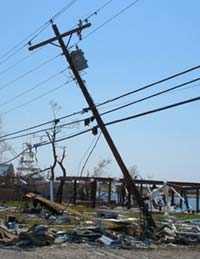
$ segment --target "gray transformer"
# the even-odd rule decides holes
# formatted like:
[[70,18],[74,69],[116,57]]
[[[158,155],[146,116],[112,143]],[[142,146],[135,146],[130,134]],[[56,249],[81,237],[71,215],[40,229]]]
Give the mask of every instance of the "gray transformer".
[[75,66],[78,71],[81,71],[87,68],[88,68],[87,61],[84,56],[84,52],[80,49],[78,49],[76,50],[71,52],[70,55]]

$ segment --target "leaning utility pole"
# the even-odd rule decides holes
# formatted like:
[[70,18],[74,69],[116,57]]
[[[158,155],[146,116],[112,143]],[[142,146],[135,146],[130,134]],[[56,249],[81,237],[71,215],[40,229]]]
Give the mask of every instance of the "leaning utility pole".
[[127,168],[124,163],[105,125],[95,105],[93,100],[88,91],[75,65],[69,51],[66,46],[64,42],[63,37],[68,36],[71,38],[72,34],[77,33],[80,35],[81,31],[86,28],[91,26],[90,22],[84,25],[83,26],[81,22],[77,28],[65,33],[61,34],[60,33],[56,25],[52,23],[52,27],[56,36],[50,39],[40,43],[34,46],[29,47],[29,50],[33,50],[37,48],[53,42],[57,40],[59,43],[65,57],[70,66],[71,69],[76,79],[85,98],[89,106],[89,109],[92,111],[93,115],[97,122],[98,126],[101,130],[114,156],[124,176],[127,186],[129,193],[134,196],[144,216],[148,226],[154,227],[156,226],[151,214],[145,204],[134,182],[129,173]]

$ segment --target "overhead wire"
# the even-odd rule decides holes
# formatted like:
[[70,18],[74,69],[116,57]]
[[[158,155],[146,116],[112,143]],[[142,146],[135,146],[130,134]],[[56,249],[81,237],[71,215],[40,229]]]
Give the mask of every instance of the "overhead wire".
[[[63,141],[69,139],[82,135],[91,131],[93,129],[88,129],[83,131],[70,135],[70,136],[59,139],[56,140],[55,143]],[[48,142],[40,143],[42,144],[38,143],[35,145],[38,147],[43,146],[51,144],[51,142],[47,141]],[[34,148],[34,145],[33,146]]]
[[99,141],[101,136],[101,132],[100,132],[94,144],[94,145],[88,155],[84,163],[80,173],[80,178],[82,176],[85,168],[88,162],[96,147]]
[[46,92],[35,97],[30,100],[23,103],[17,106],[16,106],[5,112],[2,112],[2,115],[5,115],[22,107],[35,101],[55,91],[61,88],[74,80],[75,79],[71,79],[71,80],[61,84],[56,87],[53,87],[55,88],[49,90]]
[[116,120],[109,122],[105,123],[105,126],[107,126],[121,122],[137,118],[145,116],[151,114],[159,112],[165,110],[170,109],[175,107],[184,105],[189,103],[194,102],[200,101],[200,96],[197,97],[189,99],[179,102],[174,103],[166,106],[161,107],[151,110],[145,112],[130,116]]
[[0,72],[0,76],[1,76],[8,72],[18,65],[29,59],[31,57],[36,53],[38,53],[36,52],[40,49],[36,50],[37,51],[30,53],[32,54],[27,55],[21,59],[19,60],[15,63],[11,65],[5,69],[1,71]]
[[84,37],[82,38],[84,39],[88,38],[90,36],[94,33],[99,30],[112,21],[118,17],[129,9],[133,6],[138,2],[141,0],[136,0],[134,1],[130,4],[128,5],[117,13],[103,23],[99,26],[89,33]]
[[73,5],[78,1],[76,0],[71,0],[70,2],[59,11],[51,18],[50,17],[50,21],[53,20],[51,21],[56,21],[54,20],[58,18],[66,11]]
[[182,91],[190,89],[195,88],[198,86],[200,86],[200,84],[196,84],[189,86],[178,89],[176,89],[172,92],[174,92]]
[[101,106],[112,102],[120,99],[125,97],[139,92],[147,89],[152,88],[152,87],[165,82],[175,78],[183,75],[196,70],[200,68],[200,65],[198,65],[178,73],[172,75],[164,78],[152,83],[146,85],[135,89],[124,94],[120,95],[108,100],[103,102],[96,105],[96,107],[100,107]]
[[62,55],[60,54],[57,55],[53,57],[52,57],[39,65],[36,66],[30,70],[26,72],[14,79],[0,86],[0,90],[5,89],[3,88],[7,87],[16,82],[19,80],[20,80],[33,72],[48,64],[56,59]]
[[18,158],[19,157],[26,152],[29,148],[24,149],[22,152],[21,152],[17,154],[17,155],[12,158],[8,160],[3,162],[4,163],[0,163],[0,165],[6,164],[11,162]]
[[114,1],[112,0],[110,0],[106,2],[101,6],[93,12],[87,16],[87,17],[82,20],[86,22],[88,21],[88,20],[94,16],[95,16],[102,10],[112,2]]
[[144,101],[161,95],[172,91],[176,89],[179,89],[184,86],[198,81],[200,80],[200,78],[197,78],[189,81],[175,86],[162,91],[160,91],[151,95],[147,96],[143,98],[138,99],[132,102],[130,102],[126,104],[122,105],[118,107],[105,112],[101,113],[101,116],[117,111],[130,106]]
[[[71,46],[68,48],[70,49],[78,44],[82,41],[84,40],[102,28],[106,25],[111,22],[125,12],[133,6],[138,2],[141,0],[136,0],[132,2],[128,5],[122,9],[110,18],[100,25],[90,32],[88,34]],[[87,21],[89,19],[88,17]]]
[[[64,138],[64,140],[73,138],[77,136],[79,136],[83,134],[91,131],[91,129],[90,129],[80,132],[74,134]],[[3,162],[2,164],[5,164],[15,160],[16,159],[29,149],[28,147],[27,149],[26,149],[19,153],[15,156],[9,160]],[[33,145],[32,144],[32,148],[37,148],[44,145],[48,145],[52,143],[49,141],[45,141],[41,143],[37,143]]]
[[65,71],[67,70],[65,69],[62,70],[56,73],[50,77],[42,81],[30,88],[10,99],[2,103],[0,103],[0,106],[4,106],[10,103],[32,91],[36,89],[42,85],[57,77],[57,76],[61,74]]
[[55,123],[55,121],[60,121],[60,120],[68,118],[76,115],[82,114],[85,112],[81,111],[76,112],[72,113],[71,113],[61,117],[51,120],[47,121],[43,123],[38,124],[34,126],[33,126],[23,129],[13,132],[7,134],[2,136],[0,136],[0,142],[3,139],[7,138],[7,137],[22,133],[23,132],[33,130],[33,129],[41,127],[47,125],[51,123]]
[[[1,57],[0,60],[3,58],[3,59],[4,60],[0,61],[0,65],[4,64],[6,62],[11,58],[14,56],[27,46],[27,44],[25,44],[19,47],[18,46],[15,48],[10,49],[7,53],[6,51],[6,54]],[[8,53],[11,52],[11,54]]]
[[77,167],[72,171],[77,171],[77,175],[79,175],[79,173],[81,170],[80,171],[81,165],[87,156],[90,151],[96,140],[96,138],[95,138],[93,139],[92,140],[89,146],[84,154],[80,160],[80,161]]
[[[51,126],[53,127],[45,128],[44,128],[40,130],[35,131],[31,131],[31,132],[15,136],[14,137],[2,138],[2,135],[0,138],[0,142],[16,139],[27,136],[33,135],[39,133],[44,132],[55,129],[55,126]],[[61,129],[59,128],[63,128],[67,126],[71,126],[71,125],[79,123],[84,121],[84,119],[81,119],[77,120],[69,122],[56,126],[56,130]],[[55,122],[55,121],[56,120],[52,121]]]

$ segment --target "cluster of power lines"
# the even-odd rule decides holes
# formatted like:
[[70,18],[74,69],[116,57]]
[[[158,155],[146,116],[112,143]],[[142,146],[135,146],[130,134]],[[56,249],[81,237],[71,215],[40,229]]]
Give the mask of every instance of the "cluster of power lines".
[[[74,112],[70,114],[67,114],[54,120],[47,121],[40,124],[3,135],[0,137],[0,141],[6,141],[14,139],[21,138],[26,136],[44,132],[53,129],[55,123],[57,124],[56,128],[58,129],[75,124],[82,122],[89,124],[89,123],[94,121],[93,116],[87,117],[82,119],[65,122],[60,124],[61,121],[69,118],[76,115],[81,114],[81,115],[86,114],[90,111],[92,107],[87,107],[79,111]],[[100,107],[109,103],[115,102],[115,101],[123,98],[137,93],[146,89],[155,87],[160,84],[196,70],[200,69],[200,66],[196,66],[186,70],[170,76],[144,86],[139,87],[122,95],[113,98],[103,102],[96,105],[96,107]],[[133,101],[110,110],[100,113],[101,116],[123,109],[129,106],[134,105],[140,102],[143,102],[149,99],[154,98],[161,95],[184,87],[200,80],[200,78],[196,78],[189,81],[179,84],[173,86],[166,89],[147,96],[142,98],[137,99]],[[105,126],[107,126],[129,120],[148,115],[154,113],[169,109],[186,104],[200,100],[200,96],[188,99],[175,103],[174,103],[141,113],[135,114],[105,123]],[[75,134],[56,140],[58,142],[66,140],[88,132],[93,130],[93,128],[86,129],[88,130],[81,131]],[[37,146],[43,146],[51,143],[48,141],[43,143],[37,144]],[[51,125],[47,128],[46,125]],[[98,125],[93,126],[98,128]]]

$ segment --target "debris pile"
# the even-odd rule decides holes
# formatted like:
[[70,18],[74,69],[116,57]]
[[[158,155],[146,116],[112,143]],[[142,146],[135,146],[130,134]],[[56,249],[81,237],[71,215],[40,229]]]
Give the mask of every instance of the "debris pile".
[[98,209],[97,211],[90,214],[82,213],[68,207],[50,201],[38,195],[32,193],[25,196],[35,204],[38,203],[46,209],[41,211],[37,214],[24,214],[24,217],[29,220],[32,224],[23,224],[17,220],[14,215],[6,215],[5,219],[0,226],[0,245],[36,246],[47,246],[55,244],[65,244],[66,242],[83,243],[99,246],[108,246],[114,248],[132,249],[139,248],[151,248],[162,247],[168,245],[200,245],[200,220],[182,220],[174,218],[169,218],[164,220],[160,220],[155,229],[150,229],[142,223],[140,218],[129,217],[130,215],[125,214],[123,210],[111,210],[107,208]]
[[45,246],[53,244],[54,238],[54,234],[49,231],[47,227],[40,225],[34,225],[33,227],[26,232],[21,232],[19,235],[19,241],[20,239],[19,245],[21,246],[28,245],[41,246]]

